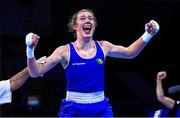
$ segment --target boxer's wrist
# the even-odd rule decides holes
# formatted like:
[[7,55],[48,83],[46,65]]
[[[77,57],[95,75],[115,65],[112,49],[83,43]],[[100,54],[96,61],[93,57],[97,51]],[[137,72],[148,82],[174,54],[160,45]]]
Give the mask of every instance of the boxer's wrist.
[[144,40],[147,44],[153,36],[154,35],[149,34],[146,30],[145,33],[141,36],[142,40]]
[[28,59],[33,58],[34,58],[34,48],[30,48],[28,45],[26,48],[26,54]]

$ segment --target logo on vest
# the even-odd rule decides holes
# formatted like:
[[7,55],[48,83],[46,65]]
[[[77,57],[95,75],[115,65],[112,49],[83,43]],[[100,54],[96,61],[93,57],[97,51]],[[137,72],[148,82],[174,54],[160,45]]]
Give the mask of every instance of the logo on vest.
[[87,63],[81,62],[78,63],[77,61],[76,63],[72,63],[72,66],[83,65],[85,65]]
[[103,59],[99,58],[97,59],[96,60],[98,64],[103,64]]

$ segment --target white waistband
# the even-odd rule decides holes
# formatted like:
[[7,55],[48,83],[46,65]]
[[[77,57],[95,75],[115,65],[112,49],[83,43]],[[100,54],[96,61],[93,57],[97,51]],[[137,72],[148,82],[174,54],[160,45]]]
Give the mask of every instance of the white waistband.
[[66,100],[68,101],[72,101],[78,103],[84,103],[85,104],[90,103],[94,103],[98,102],[103,101],[105,97],[104,96],[104,91],[101,91],[89,93],[83,93],[75,92],[67,91],[66,94]]

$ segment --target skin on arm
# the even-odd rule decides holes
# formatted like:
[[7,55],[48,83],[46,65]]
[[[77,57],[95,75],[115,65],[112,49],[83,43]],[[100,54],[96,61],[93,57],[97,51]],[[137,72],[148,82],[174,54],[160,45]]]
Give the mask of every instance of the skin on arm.
[[10,81],[11,91],[13,91],[17,89],[22,86],[27,79],[28,79],[29,75],[28,68],[26,68],[24,69],[12,77],[11,76]]
[[124,47],[120,45],[115,45],[107,41],[100,41],[100,45],[101,44],[103,49],[105,53],[105,55],[110,56],[108,57],[122,58],[127,59],[131,59],[137,56],[143,49],[146,45],[147,43],[145,42],[140,38],[137,40],[128,47]]
[[61,46],[56,49],[47,59],[46,63],[41,65],[40,65],[37,63],[35,58],[27,59],[27,61],[29,72],[32,78],[33,77],[37,77],[42,75],[46,72],[53,68],[55,66],[56,66],[60,61],[62,65],[65,66],[67,61],[66,61],[68,57],[68,49],[69,51],[68,45],[64,45],[66,46]]
[[167,75],[165,71],[160,71],[159,73],[158,71],[156,82],[156,93],[158,101],[160,102],[167,107],[171,109],[173,108],[175,104],[175,100],[174,100],[171,98],[164,95],[163,86],[162,85],[162,81],[166,76]]
[[159,25],[153,20],[150,21],[150,22],[145,25],[145,33],[138,39],[129,46],[128,47],[124,47],[120,45],[115,45],[109,42],[105,41],[101,41],[100,44],[101,44],[106,56],[114,57],[116,58],[120,58],[131,59],[136,57],[144,48],[148,42],[159,30]]
[[[27,79],[28,79],[29,75],[28,68],[27,67],[25,68],[15,75],[9,79],[10,81],[10,87],[11,91],[13,91],[17,89],[22,86]],[[46,63],[46,57],[44,56],[45,57],[41,57],[41,58],[37,60],[38,65],[42,65]]]

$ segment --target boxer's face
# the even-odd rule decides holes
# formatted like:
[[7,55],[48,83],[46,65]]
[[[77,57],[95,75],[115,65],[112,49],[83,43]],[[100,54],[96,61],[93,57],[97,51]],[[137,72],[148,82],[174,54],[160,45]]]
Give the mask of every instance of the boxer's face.
[[94,17],[90,12],[86,11],[84,12],[82,12],[77,15],[77,17],[74,27],[73,27],[77,34],[77,37],[79,37],[79,36],[83,38],[92,38],[93,35],[95,30],[95,25],[96,27]]

